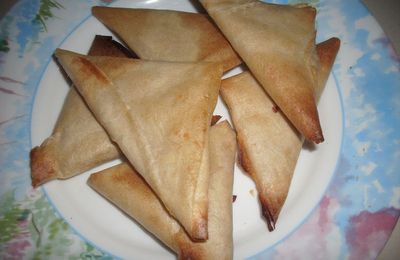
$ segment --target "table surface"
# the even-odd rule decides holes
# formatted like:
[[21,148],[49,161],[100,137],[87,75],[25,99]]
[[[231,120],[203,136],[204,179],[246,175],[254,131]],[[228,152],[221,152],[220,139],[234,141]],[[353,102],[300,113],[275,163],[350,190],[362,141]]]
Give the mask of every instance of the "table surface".
[[[391,41],[396,52],[400,57],[400,0],[363,0],[363,1],[370,11],[375,17]],[[381,253],[378,257],[378,260],[395,259],[400,259],[400,249],[398,245],[400,245],[400,225],[399,220],[392,234],[390,239]],[[0,0],[0,18],[9,10],[16,1],[17,0]]]
[[[363,0],[363,1],[370,11],[375,17],[391,41],[399,57],[400,55],[400,0]],[[379,256],[378,255],[378,260],[400,259],[400,247],[399,249],[400,241],[400,221],[398,221],[396,227],[393,232],[389,240]]]

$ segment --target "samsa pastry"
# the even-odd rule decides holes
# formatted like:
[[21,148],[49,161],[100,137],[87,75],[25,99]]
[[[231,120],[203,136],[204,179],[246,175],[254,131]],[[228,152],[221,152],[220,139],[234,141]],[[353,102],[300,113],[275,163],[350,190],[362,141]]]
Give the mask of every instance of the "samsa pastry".
[[226,120],[210,128],[210,174],[209,199],[208,240],[204,242],[193,242],[180,225],[165,209],[162,203],[143,179],[127,162],[91,175],[87,182],[91,187],[135,220],[177,254],[179,259],[216,259],[227,260],[232,259],[233,253],[232,220],[232,200],[233,170],[235,158],[236,146],[235,132],[230,127]]
[[118,8],[95,6],[92,10],[93,15],[124,41],[128,47],[134,51],[141,59],[152,60],[188,62],[201,61],[220,62],[223,66],[224,72],[242,63],[240,59],[228,42],[213,23],[208,16],[204,14],[167,10],[122,8]]
[[[240,64],[241,60],[207,15],[202,14],[163,10],[133,9],[123,8],[93,7],[93,14],[108,27],[119,35],[129,46],[131,50],[136,50],[140,57],[148,60],[179,61],[213,61],[222,63],[224,71],[228,70]],[[106,133],[94,118],[79,95],[71,88],[56,127],[51,137],[44,141],[40,148],[34,148],[31,154],[32,184],[35,187],[54,179],[64,179],[72,177],[101,164],[120,157],[118,149],[109,139]],[[92,46],[89,55],[100,56],[137,57],[137,55],[109,37],[96,37],[95,42]]]
[[[221,88],[221,94],[228,107],[237,135],[240,163],[242,167],[251,177],[255,182],[258,193],[263,215],[270,231],[274,230],[280,212],[286,199],[293,174],[303,143],[303,137],[292,125],[282,112],[276,106],[272,99],[267,95],[251,73],[244,72],[236,76],[223,80]],[[332,38],[316,46],[321,66],[319,73],[318,84],[315,93],[319,97],[326,83],[340,45],[339,39]]]
[[[119,149],[110,140],[107,134],[94,117],[80,95],[73,86],[71,86],[52,134],[39,146],[33,148],[30,154],[31,160],[31,168],[32,186],[36,187],[48,181],[56,179],[66,179],[72,177],[88,170],[94,167],[117,158],[121,156]],[[136,56],[109,36],[104,36],[96,35],[88,53],[92,56],[108,56],[132,58]]]
[[316,143],[323,142],[324,138],[321,128],[314,93],[318,79],[318,58],[315,47],[315,22],[316,10],[312,7],[305,5],[286,5],[270,4],[255,0],[200,0],[203,5],[225,36],[246,64],[251,72],[285,115],[304,137]]
[[58,49],[55,54],[64,69],[74,83],[98,121],[104,128],[126,157],[152,188],[172,215],[182,224],[193,239],[207,239],[207,220],[209,172],[208,136],[213,111],[216,104],[221,81],[222,69],[220,64],[204,62],[192,63],[162,62],[117,58],[84,56]]

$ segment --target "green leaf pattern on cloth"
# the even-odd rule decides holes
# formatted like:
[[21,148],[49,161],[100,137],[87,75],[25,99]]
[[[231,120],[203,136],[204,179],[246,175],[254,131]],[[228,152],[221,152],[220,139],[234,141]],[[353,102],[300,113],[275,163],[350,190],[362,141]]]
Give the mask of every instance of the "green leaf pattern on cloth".
[[305,3],[312,6],[317,6],[317,5],[319,2],[319,0],[306,0],[308,1],[302,0],[289,0],[289,4],[303,4]]
[[47,30],[46,23],[46,21],[50,18],[54,17],[54,16],[51,10],[53,8],[63,8],[63,6],[59,3],[57,1],[49,0],[41,0],[40,3],[40,7],[38,12],[35,17],[33,21],[34,23],[38,23],[42,25],[44,30]]
[[0,258],[3,259],[56,259],[68,257],[68,259],[113,259],[88,243],[79,238],[71,229],[67,223],[57,215],[41,191],[34,190],[32,189],[23,201],[19,202],[15,201],[13,191],[9,191],[1,196],[0,205]]
[[9,50],[8,41],[5,39],[0,39],[0,52],[8,52]]
[[[38,76],[45,67],[44,61],[51,56],[52,50],[60,44],[69,31],[73,30],[90,12],[90,7],[94,5],[107,5],[113,1],[93,0],[20,0],[0,22],[0,65],[1,87],[9,92],[0,91],[0,95],[7,95],[7,99],[15,99],[16,109],[7,112],[7,117],[0,122],[0,176],[2,180],[0,184],[0,259],[113,259],[109,255],[88,242],[73,230],[63,218],[59,216],[41,189],[33,189],[30,185],[29,157],[30,143],[28,136],[30,132],[26,130],[30,125],[28,117],[24,117],[20,112],[29,109],[35,89],[39,81]],[[27,95],[9,95],[10,91],[25,93]],[[76,19],[72,22],[68,19],[71,12]],[[63,27],[64,34],[56,30]]]

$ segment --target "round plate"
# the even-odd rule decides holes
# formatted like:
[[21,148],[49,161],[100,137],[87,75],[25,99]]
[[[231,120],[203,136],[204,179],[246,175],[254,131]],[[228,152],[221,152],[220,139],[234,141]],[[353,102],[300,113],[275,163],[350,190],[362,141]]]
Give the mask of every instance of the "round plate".
[[[395,174],[398,164],[400,94],[398,88],[400,80],[399,64],[376,22],[358,1],[309,1],[317,7],[317,42],[333,36],[339,37],[343,42],[332,73],[320,102],[319,109],[326,142],[313,149],[304,148],[298,162],[288,197],[274,232],[269,232],[261,218],[256,192],[252,182],[239,168],[235,168],[234,194],[238,197],[233,204],[235,259],[253,258],[313,257],[332,258],[376,256],[385,243],[399,215],[400,180]],[[36,191],[30,187],[29,150],[49,136],[62,106],[68,87],[51,55],[56,47],[86,53],[95,34],[112,35],[103,25],[90,15],[90,6],[108,4],[116,6],[169,9],[187,11],[196,11],[192,1],[175,0],[141,1],[70,1],[37,1],[20,1],[1,22],[2,28],[0,43],[1,58],[0,77],[0,159],[2,182],[0,186],[0,222],[5,228],[0,236],[1,254],[31,257],[66,255],[73,257],[104,257],[173,259],[174,255],[136,224],[87,186],[86,181],[90,173],[118,162],[113,162],[66,181],[52,181]],[[220,101],[214,113],[230,119],[226,109]]]

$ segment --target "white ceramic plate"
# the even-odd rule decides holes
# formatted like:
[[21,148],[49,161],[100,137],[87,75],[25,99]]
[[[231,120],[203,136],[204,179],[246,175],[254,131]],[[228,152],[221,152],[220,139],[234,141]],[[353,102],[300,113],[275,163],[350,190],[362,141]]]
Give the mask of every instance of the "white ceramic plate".
[[[234,194],[238,196],[233,206],[235,259],[240,259],[253,255],[277,243],[298,227],[318,204],[322,197],[333,175],[338,158],[342,134],[342,113],[339,94],[334,79],[330,78],[320,103],[319,110],[326,141],[322,144],[309,149],[303,149],[294,176],[289,195],[281,214],[275,232],[269,232],[260,214],[256,190],[252,181],[239,168],[235,168]],[[78,232],[85,238],[102,249],[116,256],[129,259],[133,258],[144,259],[148,257],[165,258],[171,258],[175,257],[129,218],[86,185],[89,173],[64,181],[55,181],[44,185],[44,190],[54,206],[62,217]],[[32,114],[32,145],[38,145],[51,133],[69,87],[55,62],[51,61],[46,70],[40,83]],[[86,53],[95,34],[110,35],[110,31],[106,28],[94,17],[90,17],[71,33],[60,47],[64,49],[71,50],[81,53]],[[115,5],[125,7],[167,9],[195,12],[196,10],[190,2],[181,0],[169,1],[138,1],[134,3],[126,1],[119,1]],[[214,113],[229,118],[225,105],[220,100]],[[239,68],[229,73],[231,75],[241,72]],[[53,107],[50,115],[48,106]]]

